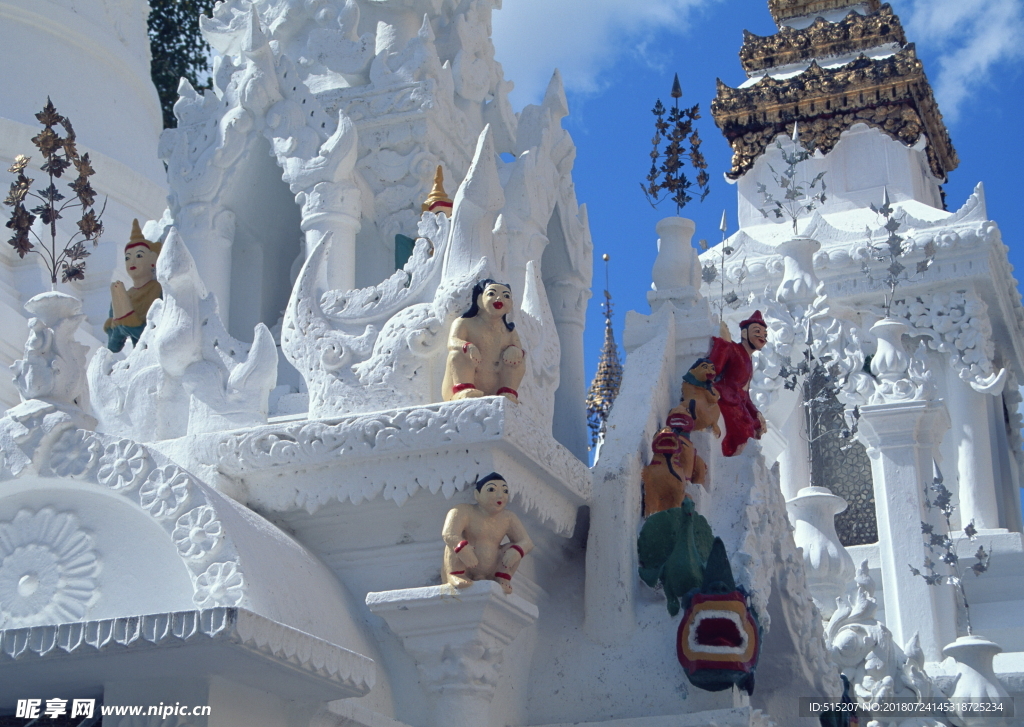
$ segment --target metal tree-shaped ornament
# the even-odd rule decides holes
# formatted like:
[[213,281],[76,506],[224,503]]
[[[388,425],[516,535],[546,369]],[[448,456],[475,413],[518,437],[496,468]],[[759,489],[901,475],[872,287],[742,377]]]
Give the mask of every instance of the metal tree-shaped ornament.
[[[15,232],[8,242],[22,259],[29,253],[39,254],[46,266],[53,286],[58,282],[58,271],[62,282],[84,279],[85,260],[90,254],[84,243],[89,240],[96,246],[103,231],[101,219],[105,207],[98,212],[94,208],[96,194],[88,179],[94,174],[88,153],[79,156],[76,146],[76,136],[69,119],[59,114],[48,97],[45,108],[35,116],[44,127],[32,140],[45,161],[40,168],[48,175],[48,186],[33,192],[30,186],[36,181],[25,174],[30,158],[19,154],[8,171],[17,175],[3,204],[14,208],[6,226]],[[82,215],[77,224],[78,230],[62,246],[57,243],[57,221],[64,218],[66,211],[81,207]],[[68,199],[59,191],[55,182],[73,165],[79,175],[68,184],[74,195]],[[49,240],[37,233],[33,226],[38,218],[49,231]],[[40,202],[29,210],[26,206],[30,199]],[[63,128],[64,137],[57,133]]]
[[[701,141],[693,122],[700,118],[698,103],[688,108],[680,109],[678,103],[682,93],[677,73],[674,78],[671,95],[674,100],[673,108],[667,111],[659,98],[652,112],[656,118],[651,155],[652,165],[645,184],[641,183],[641,187],[652,206],[657,206],[667,197],[675,204],[677,216],[687,203],[693,200],[688,191],[696,184],[700,193],[700,201],[704,200],[710,191],[707,164],[700,150]],[[688,157],[690,165],[696,173],[694,180],[690,180],[683,171],[684,157]]]
[[[810,213],[826,202],[826,185],[824,180],[825,172],[821,172],[808,182],[798,181],[799,166],[814,155],[814,148],[803,144],[800,140],[798,126],[795,122],[791,139],[796,148],[790,153],[779,139],[775,142],[787,167],[782,172],[778,172],[769,164],[769,168],[779,192],[770,192],[765,184],[758,183],[757,190],[764,200],[764,206],[758,209],[766,219],[773,215],[777,219],[789,219],[792,223],[794,236],[798,234],[798,221],[800,217]],[[776,196],[780,191],[782,196]]]
[[[873,242],[874,235],[869,227],[867,231],[870,251],[875,260],[888,264],[885,277],[877,279],[872,276],[870,266],[866,261],[862,266],[862,270],[872,283],[881,282],[888,290],[884,300],[885,317],[890,318],[896,291],[900,283],[910,281],[910,273],[902,261],[913,249],[912,242],[897,233],[902,224],[896,217],[887,190],[884,190],[881,207],[871,204],[870,209],[885,219],[883,227],[887,234],[885,241],[879,244]],[[919,261],[916,266],[916,274],[921,274],[927,271],[934,263],[936,248],[932,240],[923,247],[924,259]]]
[[[733,268],[734,279],[726,273],[726,259],[735,252],[734,248],[727,244],[727,232],[728,228],[727,213],[723,210],[719,228],[722,234],[722,239],[719,246],[720,254],[720,261],[717,265],[713,260],[702,265],[701,272],[702,281],[710,287],[715,281],[719,281],[720,293],[718,300],[713,303],[718,312],[718,322],[724,321],[724,308],[727,306],[734,310],[738,309],[741,305],[749,303],[754,299],[752,294],[741,297],[735,288],[726,291],[726,286],[741,286],[749,273],[745,258],[739,266]],[[708,242],[702,238],[698,243],[702,252],[708,251]]]
[[[961,568],[957,548],[958,541],[951,537],[952,530],[951,519],[956,506],[952,502],[952,494],[944,484],[942,474],[937,464],[933,462],[933,482],[926,490],[925,504],[930,509],[938,510],[945,522],[945,532],[936,532],[935,525],[922,521],[921,527],[927,549],[938,557],[938,563],[929,556],[923,563],[924,571],[909,565],[913,575],[922,577],[929,586],[954,585],[963,603],[968,637],[973,635],[968,599],[963,579],[969,571],[977,577],[988,570],[991,553],[980,544],[974,555],[975,562],[968,567]],[[978,538],[973,519],[963,529],[965,536],[972,542]],[[936,571],[940,564],[946,565],[950,573],[944,574]]]

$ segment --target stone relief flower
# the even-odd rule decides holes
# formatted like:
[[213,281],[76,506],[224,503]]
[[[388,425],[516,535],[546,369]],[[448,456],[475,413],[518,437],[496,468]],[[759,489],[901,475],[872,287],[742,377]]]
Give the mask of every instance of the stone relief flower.
[[194,602],[201,608],[210,608],[220,606],[235,606],[241,601],[243,594],[243,577],[236,564],[232,562],[211,564],[197,579],[195,593],[193,597]]
[[50,455],[50,466],[54,474],[60,477],[80,477],[87,476],[96,465],[103,452],[103,445],[93,433],[75,429],[64,433],[53,446]]
[[223,537],[223,531],[221,523],[216,518],[216,514],[211,507],[205,505],[193,509],[179,517],[172,533],[172,537],[181,556],[198,560],[204,557],[215,549]]
[[140,505],[155,518],[162,518],[175,515],[187,501],[189,496],[191,487],[189,475],[174,465],[166,465],[152,471],[147,479],[139,489]]
[[110,487],[115,490],[122,490],[132,488],[139,482],[146,467],[148,457],[145,451],[138,443],[125,439],[107,445],[100,460],[100,466],[97,476],[99,482]]
[[0,626],[12,628],[82,620],[99,596],[98,580],[101,564],[93,547],[93,538],[79,527],[77,517],[71,512],[59,513],[48,507],[35,512],[25,509],[19,511],[13,520],[0,523]]

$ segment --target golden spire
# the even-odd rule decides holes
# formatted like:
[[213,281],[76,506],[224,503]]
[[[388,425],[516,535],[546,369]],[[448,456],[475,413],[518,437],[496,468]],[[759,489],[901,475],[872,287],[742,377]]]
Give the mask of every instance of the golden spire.
[[596,373],[589,390],[586,402],[587,406],[588,426],[591,431],[591,449],[601,439],[605,431],[605,426],[613,404],[619,392],[623,369],[619,357],[612,321],[612,297],[608,289],[608,262],[610,258],[608,254],[604,254],[606,281],[604,310],[605,314],[605,337]]
[[453,202],[446,193],[443,186],[443,174],[442,167],[439,163],[436,170],[433,182],[433,187],[427,199],[422,205],[422,211],[435,212],[443,212],[446,216],[450,217],[452,212]]
[[[863,4],[864,0],[768,0],[769,10],[777,23],[797,17],[811,15],[835,10],[852,9],[859,4]],[[877,12],[880,7],[880,0],[867,0],[868,12]]]

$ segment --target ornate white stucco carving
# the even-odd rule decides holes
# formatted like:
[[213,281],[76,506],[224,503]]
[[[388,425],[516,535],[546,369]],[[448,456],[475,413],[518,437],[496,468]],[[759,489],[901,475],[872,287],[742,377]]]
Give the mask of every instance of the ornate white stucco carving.
[[[286,672],[297,670],[304,674],[329,683],[333,688],[332,698],[366,695],[374,685],[376,673],[375,663],[368,658],[242,608],[211,605],[200,610],[152,614],[110,619],[6,629],[0,642],[0,659],[26,664],[35,660],[60,658],[69,654],[87,662],[109,653],[122,655],[168,647],[180,649],[194,648],[210,659],[210,649],[238,650],[255,658],[254,664],[269,658],[280,663]],[[275,672],[256,669],[253,673],[270,683]]]
[[83,619],[99,596],[96,576],[102,566],[90,533],[81,529],[73,512],[57,512],[51,508],[44,508],[35,512],[22,508],[10,522],[0,522],[0,627],[14,628],[42,623]]
[[522,629],[535,621],[539,613],[537,607],[517,594],[504,595],[496,583],[483,579],[460,591],[449,585],[368,593],[365,601],[371,611],[385,620],[392,631],[401,638],[405,649],[414,658],[422,682],[426,687],[436,715],[430,724],[469,727],[487,722],[491,703],[500,678],[504,651]]
[[[313,512],[333,500],[356,504],[379,497],[402,504],[422,489],[449,498],[472,483],[471,478],[488,472],[462,471],[456,450],[476,452],[480,447],[512,446],[515,459],[528,459],[544,470],[548,486],[528,487],[523,483],[516,485],[515,505],[551,525],[555,531],[568,536],[574,528],[577,506],[591,497],[590,475],[585,465],[547,434],[539,431],[531,417],[503,397],[484,397],[345,417],[335,421],[305,421],[270,425],[226,437],[209,456],[215,458],[222,474],[246,480],[270,474],[316,471],[344,456],[349,477],[315,480],[315,485],[281,489],[275,480],[265,487],[250,485],[250,495],[261,507],[281,512],[301,508]],[[400,468],[385,468],[379,465],[383,462],[403,462]]]
[[769,329],[769,339],[765,347],[754,355],[755,369],[750,388],[753,401],[778,426],[784,422],[789,410],[782,414],[775,413],[773,409],[785,389],[785,379],[779,374],[784,366],[794,366],[803,360],[806,351],[819,360],[827,359],[840,379],[845,379],[844,392],[855,392],[864,387],[870,377],[863,373],[865,358],[860,330],[856,325],[840,317],[842,310],[835,310],[825,291],[824,283],[818,283],[814,300],[808,304],[786,304],[770,299],[764,302],[764,316]]
[[[995,354],[995,340],[997,336],[987,310],[994,304],[1013,315],[1008,323],[1018,335],[1024,331],[1024,313],[996,223],[987,219],[983,189],[980,185],[956,213],[927,215],[926,208],[913,206],[897,211],[911,266],[924,256],[925,245],[933,244],[937,250],[936,263],[925,273],[915,276],[898,289],[892,314],[910,325],[907,336],[924,339],[928,350],[944,353],[961,378],[981,393],[999,394],[1005,384],[1005,375],[995,361],[1007,361],[1004,353]],[[860,266],[869,259],[867,226],[870,231],[878,227],[878,220],[870,212],[858,210],[822,217],[815,211],[806,233],[822,244],[813,257],[814,270],[823,278],[834,316],[862,329],[857,333],[859,356],[872,352],[876,337],[865,329],[881,312],[876,308],[883,291],[863,274]],[[744,259],[749,273],[737,293],[754,295],[752,306],[767,307],[766,315],[784,319],[768,304],[780,278],[785,278],[783,260],[777,257],[778,244],[786,239],[785,230],[764,224],[738,232],[726,242],[734,249],[733,259]],[[895,396],[902,400],[926,399],[932,384],[920,376],[926,368],[921,354],[908,352],[909,359],[900,376],[891,375],[889,387],[854,367],[843,398],[851,405]],[[769,410],[781,388],[756,371],[751,390],[758,405]],[[790,334],[784,325],[775,324],[768,347],[761,353],[759,367],[773,373],[773,342],[789,343]],[[844,359],[844,346],[839,342],[832,344],[832,354]],[[716,248],[705,253],[705,260],[716,260],[721,253]],[[714,291],[705,287],[704,294],[714,296]],[[818,346],[820,334],[812,336]],[[886,391],[875,391],[877,383]]]
[[89,397],[85,382],[84,369],[88,348],[75,340],[75,333],[86,317],[81,311],[81,301],[69,295],[55,291],[36,295],[25,304],[25,309],[32,315],[28,322],[29,334],[24,347],[24,358],[14,362],[10,369],[14,372],[14,381],[23,402],[30,400],[43,401],[59,409],[72,417],[77,425],[89,428],[95,425],[95,420],[86,414],[89,409]]
[[172,438],[188,434],[258,424],[266,421],[269,395],[277,380],[277,351],[269,330],[261,323],[255,329],[255,341],[251,347],[229,336],[219,318],[216,298],[204,288],[194,261],[173,227],[157,262],[157,276],[163,288],[163,299],[153,303],[148,316],[147,327],[137,346],[121,361],[106,349],[100,349],[89,364],[89,379],[103,431],[148,441]]
[[[451,320],[469,307],[468,293],[477,278],[488,275],[513,285],[529,367],[521,399],[545,430],[551,426],[554,394],[562,375],[559,356],[582,357],[571,337],[581,335],[590,274],[591,245],[584,210],[576,202],[570,175],[576,148],[559,123],[569,110],[557,72],[540,106],[528,106],[517,118],[507,100],[508,91],[489,36],[494,0],[431,4],[419,10],[401,3],[376,3],[369,9],[350,2],[279,3],[266,0],[222,2],[201,27],[218,52],[213,91],[201,96],[185,84],[177,107],[179,129],[165,131],[161,145],[173,188],[167,222],[175,224],[200,261],[203,275],[225,310],[230,284],[230,249],[235,240],[240,167],[264,137],[300,209],[307,261],[292,292],[281,336],[282,350],[306,380],[311,417],[439,401],[445,342]],[[451,221],[418,211],[437,163],[443,164],[448,184],[459,189]],[[356,290],[355,280],[383,278],[396,234],[417,230],[421,239],[406,267],[377,285]],[[552,229],[561,250],[541,266]],[[557,311],[547,298],[557,290]],[[503,153],[515,153],[515,161],[502,161]]]
[[[234,543],[223,529],[217,513],[218,505],[192,475],[140,443],[76,429],[69,425],[40,436],[32,436],[32,430],[44,430],[46,416],[55,412],[42,404],[34,417],[16,419],[9,410],[3,421],[16,423],[26,430],[19,439],[0,440],[0,482],[31,474],[46,478],[70,477],[121,496],[149,514],[175,546],[191,576],[194,588],[193,601],[206,607],[240,605],[243,601],[244,591]],[[7,596],[30,587],[20,581],[29,574],[23,566],[24,547],[44,547],[58,568],[39,569],[38,577],[59,572],[66,556],[79,572],[78,581],[65,577],[70,586],[61,586],[74,597],[61,597],[59,609],[52,614],[44,609],[37,613],[81,619],[86,613],[84,606],[76,611],[72,604],[90,602],[88,582],[99,570],[98,557],[89,549],[90,535],[76,530],[74,514],[44,509],[33,515],[24,510],[12,523],[0,524],[0,529],[11,537],[0,536],[0,604],[13,603],[4,598],[4,584],[10,581]],[[42,593],[47,585],[42,579],[33,593]]]
[[[871,713],[865,706],[895,698],[903,698],[916,701],[925,701],[934,696],[941,696],[924,670],[924,657],[916,633],[903,650],[895,643],[889,630],[875,618],[877,603],[874,597],[875,585],[864,560],[860,565],[856,578],[856,592],[850,597],[837,599],[837,609],[829,621],[825,635],[830,657],[851,683],[851,696],[865,712]],[[916,718],[910,720],[888,719],[880,715],[871,714],[870,719],[880,727],[940,727],[943,723],[935,720]]]
[[894,305],[893,314],[907,320],[911,327],[908,333],[912,336],[924,336],[929,349],[948,354],[950,366],[977,392],[995,395],[1001,394],[1006,378],[1006,369],[996,369],[992,360],[995,353],[992,327],[985,302],[973,291],[959,291],[915,296]]
[[[452,219],[424,212],[419,225],[420,236],[410,262],[381,285],[357,291],[324,290],[326,260],[334,253],[334,241],[324,236],[301,271],[285,315],[281,347],[291,363],[302,373],[310,393],[310,417],[325,417],[348,411],[363,411],[439,401],[449,327],[457,316],[469,309],[472,285],[484,276],[510,282],[519,301],[516,319],[529,361],[521,398],[525,408],[546,431],[551,429],[555,394],[560,380],[560,342],[539,261],[548,242],[547,229],[560,194],[557,166],[550,156],[558,115],[548,110],[545,125],[524,128],[539,135],[539,146],[523,152],[517,161],[509,165],[498,159],[490,125],[481,133],[471,169],[456,193]],[[585,258],[589,252],[589,238],[583,225],[571,249]]]

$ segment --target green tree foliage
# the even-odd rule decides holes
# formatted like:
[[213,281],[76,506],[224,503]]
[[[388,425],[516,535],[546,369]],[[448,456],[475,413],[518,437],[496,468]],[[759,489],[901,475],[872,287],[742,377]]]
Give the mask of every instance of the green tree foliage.
[[196,90],[212,88],[209,58],[211,49],[200,33],[199,18],[201,14],[211,15],[215,0],[150,0],[150,13],[148,21],[148,31],[152,56],[151,75],[158,92],[162,108],[164,128],[176,127],[176,120],[173,113],[173,106],[178,97],[177,89],[181,77],[187,78]]

